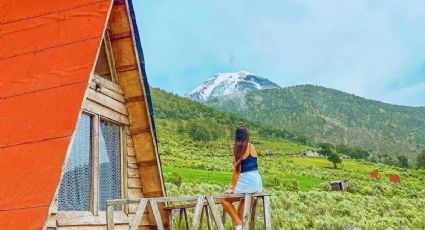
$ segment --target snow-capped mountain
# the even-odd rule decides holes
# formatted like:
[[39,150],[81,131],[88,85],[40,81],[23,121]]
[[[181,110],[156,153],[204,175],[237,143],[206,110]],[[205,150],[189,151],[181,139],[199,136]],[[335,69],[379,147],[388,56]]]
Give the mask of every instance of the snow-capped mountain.
[[244,93],[249,91],[276,88],[280,88],[280,86],[273,82],[267,79],[255,75],[246,71],[238,71],[240,72],[226,73],[221,73],[208,80],[197,87],[185,96],[197,101],[205,101],[211,98],[221,96],[238,93]]

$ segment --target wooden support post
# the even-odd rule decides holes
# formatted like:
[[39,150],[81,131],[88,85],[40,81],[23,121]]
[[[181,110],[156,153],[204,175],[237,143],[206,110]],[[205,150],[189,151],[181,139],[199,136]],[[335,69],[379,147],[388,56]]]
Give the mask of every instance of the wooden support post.
[[[208,204],[209,208],[210,207],[212,215],[213,215],[214,221],[215,222],[218,229],[219,230],[225,230],[224,226],[224,222],[223,221],[220,217],[219,213],[215,204],[213,197],[209,196],[206,197]],[[225,214],[225,211],[222,212]]]
[[245,201],[243,217],[243,230],[249,230],[249,218],[251,207],[251,195],[247,193],[245,196]]
[[181,230],[182,221],[183,215],[183,209],[179,209],[179,215],[178,226],[178,230]]
[[204,197],[200,196],[197,199],[196,207],[195,207],[192,224],[192,229],[194,230],[198,230],[200,226],[200,222],[202,213],[203,205],[204,207],[203,201],[204,203]]
[[139,226],[140,222],[145,210],[149,199],[141,199],[140,203],[139,204],[134,218],[131,224],[130,229],[133,230],[137,230]]
[[114,206],[112,205],[108,205],[107,207],[107,211],[106,215],[107,219],[107,230],[113,230],[114,228]]
[[206,206],[204,206],[206,216],[208,228],[208,230],[212,230],[213,229],[212,226],[210,214],[209,209],[207,204]]
[[205,210],[205,206],[203,206],[200,219],[199,230],[202,230],[203,228],[203,219]]
[[188,218],[187,212],[186,208],[183,209],[184,219],[185,217],[186,230],[190,230],[190,228]]
[[263,199],[264,218],[265,228],[266,230],[270,230],[272,229],[271,224],[272,224],[271,220],[270,209],[270,197],[268,196],[264,196]]
[[161,217],[158,207],[157,202],[155,199],[150,199],[150,202],[155,219],[157,225],[157,229],[160,230],[164,230],[164,226]]
[[258,198],[254,198],[251,212],[250,227],[249,229],[252,230],[256,229],[255,228],[255,219],[257,206],[258,200]]
[[93,182],[91,185],[91,190],[92,188],[91,195],[92,196],[91,209],[92,211],[95,216],[98,215],[98,211],[99,207],[98,208],[99,198],[99,157],[100,153],[99,144],[99,135],[100,119],[99,115],[96,115],[91,117],[92,121],[92,132],[93,137],[92,142],[92,156],[91,154],[92,160],[92,174]]

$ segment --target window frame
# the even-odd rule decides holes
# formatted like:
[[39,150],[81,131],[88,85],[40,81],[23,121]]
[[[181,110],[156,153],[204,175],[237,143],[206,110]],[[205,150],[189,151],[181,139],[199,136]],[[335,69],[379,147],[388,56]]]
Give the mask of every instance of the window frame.
[[[58,211],[58,214],[62,213],[66,214],[73,213],[89,213],[94,216],[99,216],[106,211],[99,211],[99,186],[100,166],[99,162],[100,150],[100,144],[99,140],[100,136],[100,121],[103,120],[118,125],[120,128],[120,155],[121,193],[120,199],[125,199],[127,192],[126,185],[127,187],[127,178],[126,173],[127,167],[126,163],[127,161],[126,156],[127,142],[125,137],[126,125],[117,121],[90,111],[84,110],[81,113],[90,117],[91,125],[91,133],[92,131],[91,140],[91,154],[90,158],[91,168],[91,179],[90,190],[89,211]],[[122,206],[121,210],[125,215],[126,206]],[[59,207],[58,206],[57,201],[55,206]]]
[[[106,57],[105,56],[107,63],[105,64],[109,67],[110,73],[111,80],[103,77],[104,76],[98,75],[102,78],[106,80],[110,81],[114,83],[118,83],[117,76],[117,71],[115,67],[115,62],[111,44],[109,32],[109,27],[107,27],[104,34],[103,38],[101,42],[101,46],[103,46],[105,51]],[[95,66],[98,64],[96,61]]]

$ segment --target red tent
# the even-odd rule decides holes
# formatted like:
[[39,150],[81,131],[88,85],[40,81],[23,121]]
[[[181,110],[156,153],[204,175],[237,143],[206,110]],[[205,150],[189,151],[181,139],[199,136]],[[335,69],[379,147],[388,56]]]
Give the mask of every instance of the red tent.
[[390,182],[395,183],[400,183],[400,177],[397,175],[390,175]]
[[378,170],[373,170],[375,171],[372,171],[369,175],[374,178],[377,179],[379,179],[380,175],[379,177],[379,173]]

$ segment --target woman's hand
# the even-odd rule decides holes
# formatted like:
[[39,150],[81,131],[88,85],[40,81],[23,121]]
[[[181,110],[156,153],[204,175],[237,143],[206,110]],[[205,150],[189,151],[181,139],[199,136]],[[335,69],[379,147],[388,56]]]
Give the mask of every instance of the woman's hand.
[[223,194],[227,195],[232,194],[233,194],[234,190],[233,188],[230,188],[226,190],[226,192],[225,190]]

